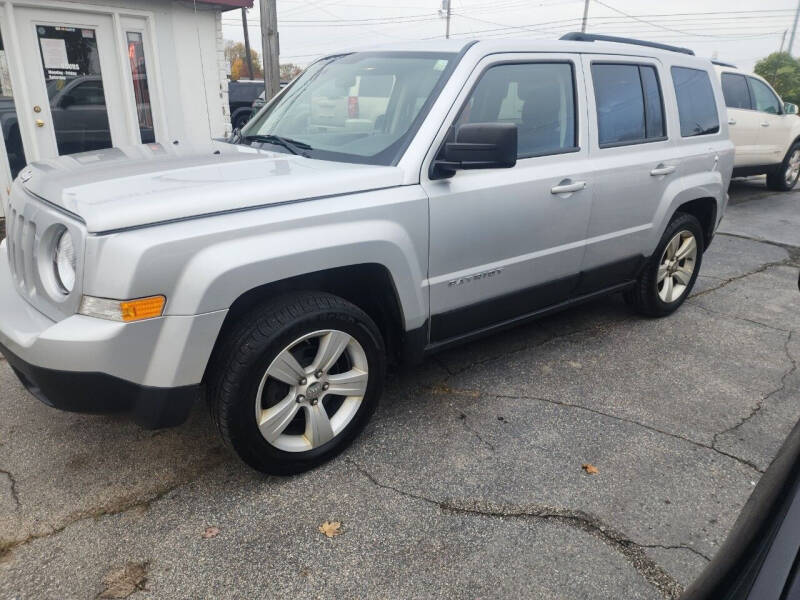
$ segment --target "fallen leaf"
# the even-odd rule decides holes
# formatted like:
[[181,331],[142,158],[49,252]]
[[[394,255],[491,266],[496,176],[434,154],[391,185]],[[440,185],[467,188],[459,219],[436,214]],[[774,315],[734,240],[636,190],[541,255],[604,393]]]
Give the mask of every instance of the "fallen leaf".
[[590,475],[597,474],[598,472],[598,468],[593,465],[589,463],[582,464],[582,468],[586,473]]
[[135,592],[145,590],[145,585],[147,581],[147,572],[148,562],[139,563],[129,562],[123,567],[110,572],[103,578],[104,590],[100,593],[99,598],[106,599],[120,599],[127,598]]
[[220,532],[219,528],[212,526],[208,526],[202,535],[203,539],[210,539],[216,537]]
[[341,522],[335,522],[326,521],[318,528],[320,532],[329,538],[332,538],[342,533],[341,528]]

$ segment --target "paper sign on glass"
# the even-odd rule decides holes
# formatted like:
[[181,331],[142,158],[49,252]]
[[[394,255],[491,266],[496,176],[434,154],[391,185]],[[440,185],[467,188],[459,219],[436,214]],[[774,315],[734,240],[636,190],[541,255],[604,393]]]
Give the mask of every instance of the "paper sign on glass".
[[69,63],[66,46],[66,41],[62,39],[48,38],[39,38],[45,69],[62,69],[68,66]]

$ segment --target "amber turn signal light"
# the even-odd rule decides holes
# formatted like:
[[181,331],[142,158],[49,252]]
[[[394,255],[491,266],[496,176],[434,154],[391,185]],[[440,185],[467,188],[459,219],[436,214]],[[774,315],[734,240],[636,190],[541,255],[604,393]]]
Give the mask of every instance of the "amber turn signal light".
[[120,303],[121,315],[123,321],[128,322],[157,317],[162,315],[165,302],[164,296],[154,296],[151,297],[128,301],[124,301]]

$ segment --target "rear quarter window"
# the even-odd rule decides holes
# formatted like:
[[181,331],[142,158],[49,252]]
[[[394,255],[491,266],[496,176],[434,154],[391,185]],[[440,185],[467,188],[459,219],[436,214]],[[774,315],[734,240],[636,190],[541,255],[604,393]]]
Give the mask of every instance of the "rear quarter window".
[[708,72],[700,69],[672,66],[671,71],[677,100],[681,133],[682,137],[690,137],[718,133],[720,128],[715,97]]

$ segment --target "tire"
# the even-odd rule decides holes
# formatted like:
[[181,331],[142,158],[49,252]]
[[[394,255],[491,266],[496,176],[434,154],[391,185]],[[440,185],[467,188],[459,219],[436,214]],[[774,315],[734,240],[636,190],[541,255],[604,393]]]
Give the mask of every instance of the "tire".
[[[637,312],[650,317],[664,317],[676,311],[690,294],[700,270],[704,246],[702,228],[697,218],[692,215],[678,212],[673,217],[666,229],[654,253],[647,261],[634,287],[625,292],[625,299]],[[681,248],[690,237],[694,239],[694,254],[689,253],[687,258],[676,262],[668,256]],[[664,269],[661,264],[671,260],[668,266]],[[691,274],[686,273],[691,266]],[[666,275],[659,281],[661,274]]]
[[[246,464],[261,472],[277,475],[287,475],[309,470],[331,459],[347,447],[366,424],[376,408],[382,392],[386,365],[384,345],[380,332],[369,316],[356,306],[332,294],[304,292],[281,297],[244,315],[213,353],[208,380],[208,401],[212,416],[226,444],[233,449]],[[346,391],[353,393],[335,395],[334,391]]]
[[777,169],[767,174],[767,186],[770,190],[781,191],[791,191],[795,186],[800,176],[800,142],[792,145],[781,163]]
[[251,113],[247,113],[245,114],[241,114],[235,117],[232,127],[234,130],[243,128],[249,121],[251,117]]

